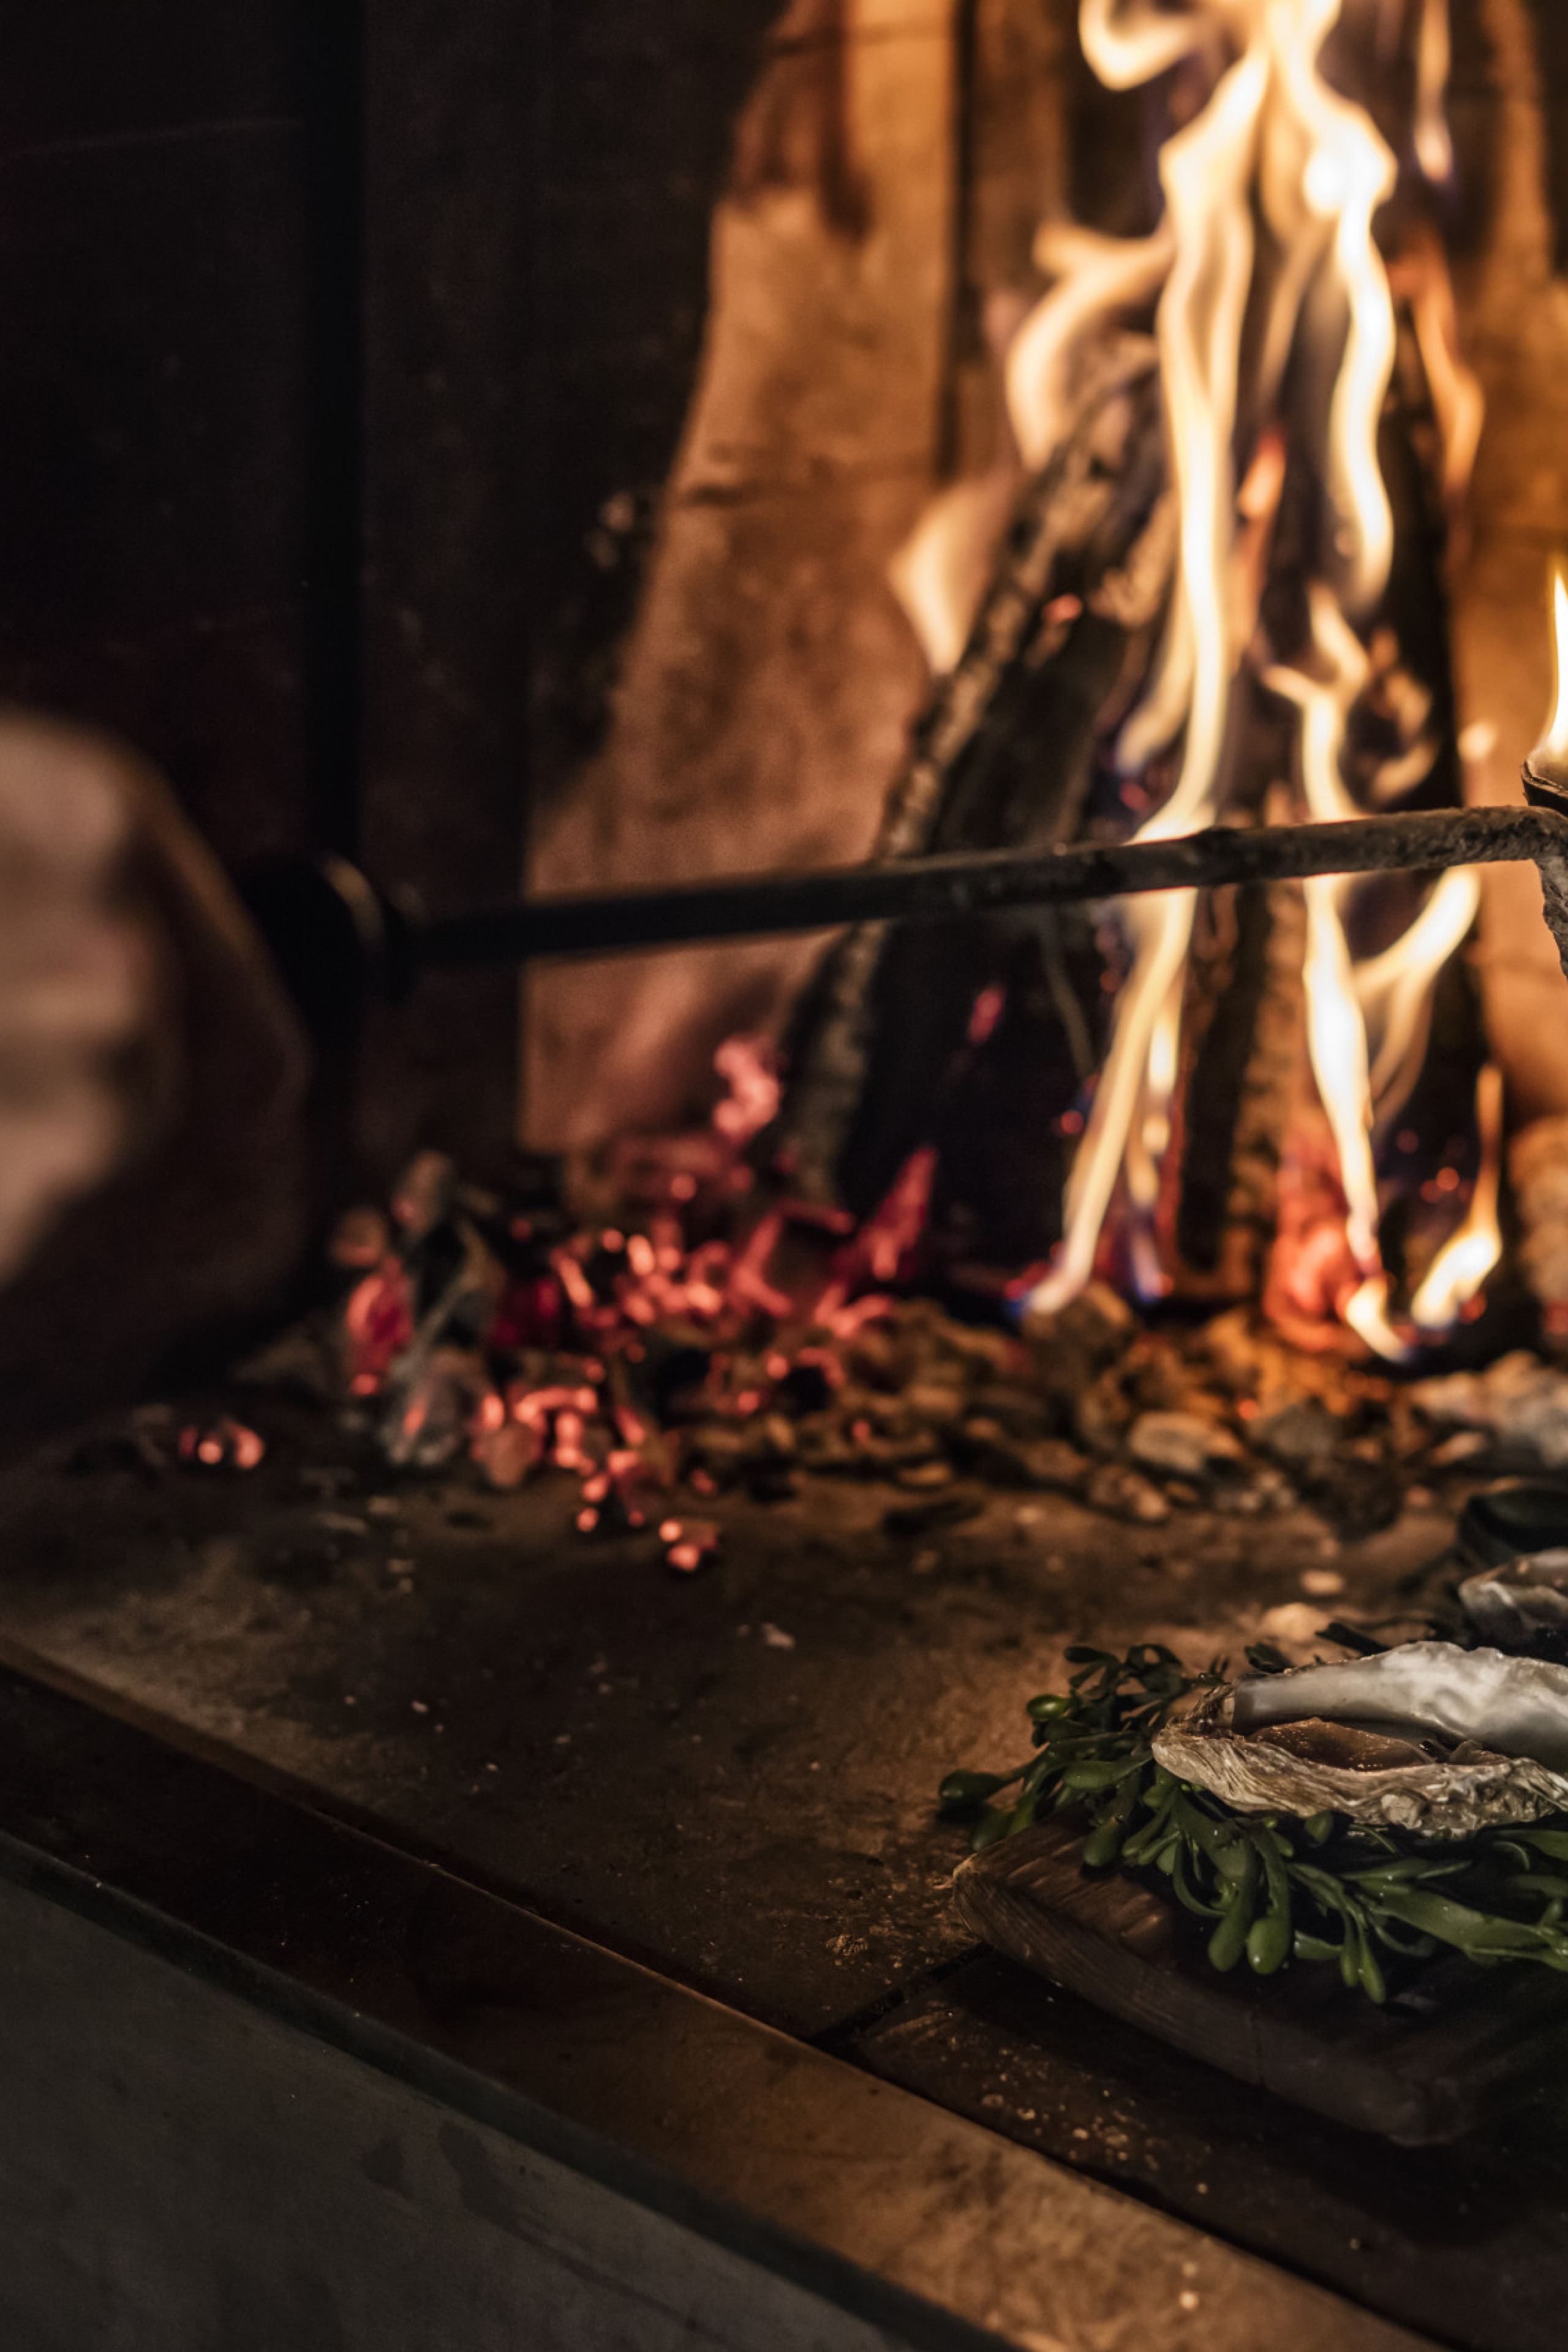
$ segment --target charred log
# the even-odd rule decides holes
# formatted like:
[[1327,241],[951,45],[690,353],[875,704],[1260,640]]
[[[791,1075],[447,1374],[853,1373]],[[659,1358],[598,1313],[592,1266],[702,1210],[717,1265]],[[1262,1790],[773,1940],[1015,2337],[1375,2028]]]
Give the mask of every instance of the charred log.
[[[1130,670],[1141,676],[1169,583],[1174,519],[1165,494],[1162,412],[1152,345],[1125,337],[1100,349],[1086,373],[1075,428],[1056,457],[1025,489],[994,582],[959,666],[940,686],[914,736],[909,763],[890,792],[877,852],[886,859],[968,848],[1049,847],[1081,835],[1106,719]],[[938,962],[925,942],[859,925],[832,949],[805,1000],[789,1043],[791,1077],[780,1124],[769,1143],[798,1192],[868,1212],[939,1120],[942,1102],[963,1075],[963,1049],[978,997],[1016,981],[1019,957],[1045,982],[1042,1003],[1052,1003],[1048,975],[1065,953],[1058,919],[987,917],[949,928]],[[1052,1007],[1049,1058],[1070,1060],[1072,1017]]]

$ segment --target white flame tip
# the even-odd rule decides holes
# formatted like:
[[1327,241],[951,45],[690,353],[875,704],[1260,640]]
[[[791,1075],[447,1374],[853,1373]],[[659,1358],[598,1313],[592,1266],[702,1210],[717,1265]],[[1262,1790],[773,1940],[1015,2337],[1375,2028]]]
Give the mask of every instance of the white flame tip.
[[1552,712],[1543,737],[1530,755],[1530,765],[1540,772],[1568,764],[1568,580],[1561,559],[1554,564],[1552,576],[1553,656],[1554,686]]

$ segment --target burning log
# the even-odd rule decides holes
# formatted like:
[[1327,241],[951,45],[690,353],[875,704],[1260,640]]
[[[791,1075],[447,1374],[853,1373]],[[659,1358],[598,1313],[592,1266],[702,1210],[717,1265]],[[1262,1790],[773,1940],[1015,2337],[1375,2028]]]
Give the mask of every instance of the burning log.
[[[909,764],[890,791],[876,850],[881,859],[907,858],[934,850],[1060,844],[1080,828],[1106,705],[1124,670],[1129,645],[1156,622],[1167,593],[1173,547],[1152,349],[1144,338],[1108,338],[1086,367],[1071,432],[1022,495],[996,572],[963,651],[914,731]],[[830,950],[794,1025],[787,1097],[772,1142],[796,1191],[868,1213],[928,1133],[933,1075],[960,1053],[975,1001],[1000,978],[1016,931],[980,919],[944,943],[944,966],[935,973],[923,951],[874,924],[858,926]]]
[[1184,1027],[1187,1041],[1178,1094],[1180,1131],[1171,1219],[1181,1296],[1230,1304],[1260,1296],[1278,1223],[1280,1162],[1299,1076],[1304,1004],[1302,976],[1305,923],[1300,891],[1287,882],[1210,894],[1196,927]]

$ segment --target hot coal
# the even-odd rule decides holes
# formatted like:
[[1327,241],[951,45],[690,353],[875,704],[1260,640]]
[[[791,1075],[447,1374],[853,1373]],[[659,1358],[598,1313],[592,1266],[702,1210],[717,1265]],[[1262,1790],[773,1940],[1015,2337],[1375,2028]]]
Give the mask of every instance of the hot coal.
[[[412,1475],[465,1469],[479,1486],[504,1491],[563,1472],[572,1482],[574,1527],[584,1538],[646,1530],[678,1572],[699,1570],[720,1539],[707,1508],[726,1495],[773,1504],[804,1494],[820,1478],[890,1486],[883,1528],[910,1543],[977,1516],[995,1492],[1059,1496],[1132,1527],[1154,1528],[1184,1511],[1264,1520],[1304,1503],[1342,1538],[1391,1526],[1411,1492],[1478,1469],[1474,1450],[1452,1455],[1454,1416],[1444,1398],[1332,1351],[1304,1355],[1246,1307],[1197,1326],[1151,1324],[1100,1284],[1051,1318],[977,1323],[915,1290],[917,1223],[904,1196],[857,1233],[735,1183],[735,1150],[712,1158],[700,1180],[625,1206],[615,1221],[575,1226],[531,1177],[529,1208],[465,1184],[450,1164],[426,1158],[406,1172],[386,1214],[356,1213],[337,1254],[353,1278],[340,1309],[311,1342],[336,1383],[340,1412],[390,1468]],[[284,1351],[299,1386],[300,1336]]]

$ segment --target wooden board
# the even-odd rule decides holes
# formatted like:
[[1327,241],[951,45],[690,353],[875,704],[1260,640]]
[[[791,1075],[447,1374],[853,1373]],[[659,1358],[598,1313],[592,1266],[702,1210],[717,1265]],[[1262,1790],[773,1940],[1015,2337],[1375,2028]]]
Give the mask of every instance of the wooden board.
[[967,1860],[954,1877],[955,1901],[967,1922],[994,1948],[1066,1989],[1203,2061],[1331,2119],[1415,2147],[1454,2141],[1552,2081],[1568,2082],[1568,1979],[1523,1965],[1484,1969],[1455,1955],[1431,1962],[1380,2008],[1343,1988],[1334,1967],[1296,1966],[1269,1979],[1216,1973],[1206,1962],[1202,1936],[1169,1897],[1129,1874],[1085,1872],[1071,1828],[1051,1821]]

